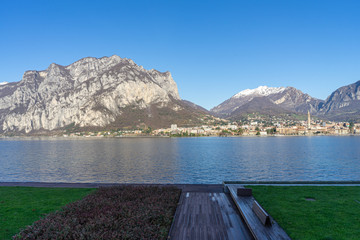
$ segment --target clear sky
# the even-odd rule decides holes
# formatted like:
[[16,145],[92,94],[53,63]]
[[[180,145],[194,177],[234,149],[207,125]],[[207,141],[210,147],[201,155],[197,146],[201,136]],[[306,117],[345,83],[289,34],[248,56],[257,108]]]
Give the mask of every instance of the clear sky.
[[20,81],[25,70],[44,70],[53,62],[63,65],[67,65],[83,57],[99,57],[115,55],[132,59],[147,69],[155,68],[160,71],[170,71],[178,86],[181,97],[209,109],[219,104],[241,90],[265,85],[274,87],[293,86],[314,97],[324,99],[337,88],[360,80],[360,1],[356,0],[274,0],[202,1],[150,0],[138,1],[134,0],[118,1],[19,1],[3,0],[0,7],[0,82]]

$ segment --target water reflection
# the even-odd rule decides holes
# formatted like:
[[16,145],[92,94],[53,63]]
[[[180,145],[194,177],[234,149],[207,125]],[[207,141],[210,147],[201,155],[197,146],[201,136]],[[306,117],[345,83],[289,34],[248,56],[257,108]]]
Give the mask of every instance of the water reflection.
[[316,137],[216,138],[139,138],[85,139],[42,138],[22,139],[0,139],[0,181],[31,181],[54,182],[99,182],[144,183],[220,183],[225,180],[360,180],[360,137],[323,137]]

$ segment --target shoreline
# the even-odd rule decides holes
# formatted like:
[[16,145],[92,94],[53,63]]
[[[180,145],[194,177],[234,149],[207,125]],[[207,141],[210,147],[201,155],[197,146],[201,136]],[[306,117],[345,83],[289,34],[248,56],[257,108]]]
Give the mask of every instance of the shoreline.
[[191,192],[223,192],[223,184],[162,184],[140,183],[76,183],[54,182],[0,182],[0,187],[38,187],[43,188],[41,187],[48,188],[96,188],[103,187],[126,186],[147,186],[168,187],[176,187],[184,191]]
[[38,138],[38,139],[42,138],[55,139],[65,139],[63,140],[69,139],[73,140],[74,139],[118,139],[141,138],[256,138],[279,137],[360,137],[360,134],[352,134],[344,135],[346,134],[332,135],[326,135],[322,134],[322,135],[318,134],[320,135],[267,135],[261,136],[251,135],[241,136],[243,135],[235,136],[231,135],[227,136],[220,136],[216,135],[206,136],[180,136],[182,137],[174,136],[145,136],[147,135],[141,136],[132,136],[110,137],[88,136],[55,136],[57,135],[51,136],[44,135],[38,136],[0,136],[0,139],[29,139],[29,140]]
[[282,186],[360,186],[360,181],[230,181],[226,182],[226,181],[221,184],[175,184],[141,183],[77,183],[55,182],[0,182],[0,187],[33,187],[56,188],[97,188],[102,187],[125,186],[147,186],[170,187],[176,187],[185,191],[195,191],[200,192],[204,191],[217,192],[221,192],[226,184],[255,185]]

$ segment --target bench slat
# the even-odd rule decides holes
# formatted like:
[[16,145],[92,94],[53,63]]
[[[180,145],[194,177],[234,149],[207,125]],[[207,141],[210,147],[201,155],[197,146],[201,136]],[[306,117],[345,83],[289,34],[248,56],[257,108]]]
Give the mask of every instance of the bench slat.
[[263,225],[271,225],[270,217],[269,216],[266,212],[255,199],[253,203],[252,209],[257,216],[259,218]]

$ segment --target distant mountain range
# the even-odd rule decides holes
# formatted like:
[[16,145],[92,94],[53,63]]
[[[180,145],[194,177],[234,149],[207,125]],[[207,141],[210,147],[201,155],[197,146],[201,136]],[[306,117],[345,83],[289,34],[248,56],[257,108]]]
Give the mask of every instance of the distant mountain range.
[[360,121],[360,81],[357,82],[340,88],[333,92],[326,100],[322,100],[314,98],[293,87],[271,87],[261,86],[255,89],[247,89],[236,94],[216,107],[212,108],[210,112],[215,115],[221,117],[235,120],[240,118],[245,114],[255,113],[271,115],[288,114],[296,113],[299,114],[305,114],[309,111],[313,115],[330,120],[343,121]]
[[181,126],[202,124],[205,116],[212,115],[233,120],[238,120],[245,114],[257,112],[263,114],[273,115],[286,114],[306,114],[309,110],[313,115],[332,120],[351,120],[360,121],[360,81],[350,85],[339,88],[325,100],[316,99],[292,87],[270,87],[262,86],[255,89],[248,89],[240,92],[209,111],[193,103],[180,98],[176,84],[169,72],[160,72],[154,69],[148,70],[136,64],[131,60],[114,55],[110,57],[96,58],[84,58],[67,66],[63,66],[53,63],[44,71],[26,71],[20,82],[0,83],[0,133],[18,133],[43,132],[68,129],[97,130],[123,128],[153,128],[168,127],[174,123]]

